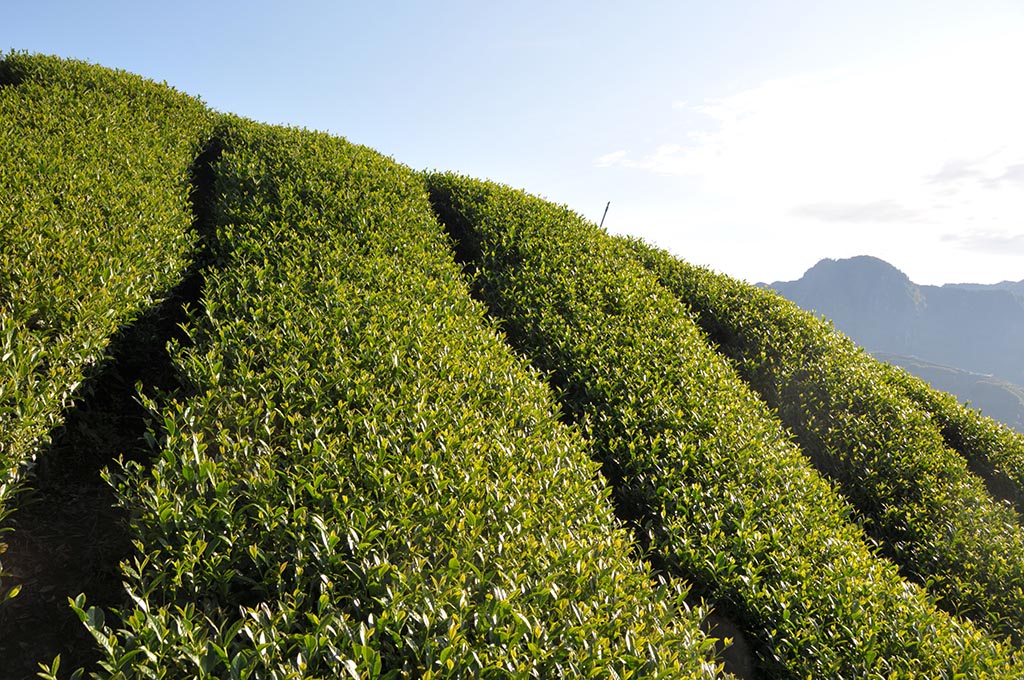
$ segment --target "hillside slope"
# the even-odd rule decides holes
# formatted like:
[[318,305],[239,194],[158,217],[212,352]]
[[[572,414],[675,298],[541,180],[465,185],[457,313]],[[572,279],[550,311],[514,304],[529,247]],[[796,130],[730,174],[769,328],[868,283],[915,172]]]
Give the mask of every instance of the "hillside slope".
[[[95,468],[84,473],[99,444],[70,454],[74,459],[51,476],[80,475],[73,493],[42,493],[39,475],[28,487],[24,483],[38,457],[60,447],[67,438],[67,414],[92,393],[110,362],[109,342],[184,279],[197,241],[189,201],[191,167],[213,129],[213,114],[198,100],[130,74],[52,58],[8,54],[0,64],[0,457],[0,664],[14,677],[26,677],[34,668],[19,663],[24,643],[45,651],[53,644],[77,644],[84,639],[67,608],[65,593],[44,577],[80,577],[104,604],[118,583],[116,559],[131,547],[110,511],[112,495]],[[77,524],[74,536],[26,529],[12,539],[9,530],[32,517],[62,516]],[[105,552],[109,561],[99,565],[82,558]],[[75,436],[87,426],[83,419],[71,418]],[[4,602],[26,587],[16,602]],[[37,512],[46,502],[59,505]],[[58,606],[65,616],[51,615]]]
[[[643,543],[668,572],[691,581],[742,622],[750,636],[764,645],[758,659],[763,673],[785,677],[856,677],[875,672],[910,677],[979,672],[988,653],[969,641],[975,633],[938,615],[922,593],[901,580],[891,565],[870,553],[858,528],[847,523],[849,509],[788,440],[779,423],[707,341],[692,318],[655,279],[634,262],[629,250],[567,210],[501,186],[453,176],[432,176],[431,196],[482,299],[505,325],[510,341],[551,377],[567,415],[587,430],[615,493],[621,514],[633,523]],[[940,631],[946,640],[933,649],[924,630]]]
[[980,374],[911,357],[878,352],[872,352],[877,359],[899,367],[924,380],[937,390],[956,395],[958,399],[981,413],[1014,429],[1019,433],[1024,433],[1024,387],[989,375]]
[[[906,576],[929,588],[947,609],[973,618],[998,633],[1024,640],[1024,590],[1016,586],[1024,575],[1024,536],[1015,513],[992,495],[977,472],[1007,485],[1008,500],[1019,502],[1024,490],[1020,475],[1024,438],[988,419],[971,420],[965,413],[929,397],[931,390],[917,390],[890,367],[876,361],[825,322],[778,295],[686,263],[636,241],[628,245],[661,282],[692,307],[701,327],[796,437],[806,455],[822,473],[833,479],[857,510],[862,524],[886,555],[898,563]],[[966,422],[991,435],[987,446],[978,446],[956,433]]]
[[701,611],[676,612],[678,591],[649,584],[646,566],[630,559],[629,547],[578,437],[555,419],[546,387],[507,348],[470,298],[415,174],[371,151],[328,136],[231,121],[218,135],[224,152],[216,164],[216,265],[207,273],[203,314],[194,319],[194,346],[174,357],[196,396],[161,406],[166,437],[153,470],[134,467],[118,482],[122,503],[134,509],[136,540],[147,559],[130,572],[126,584],[137,597],[126,629],[96,628],[111,645],[106,662],[118,667],[131,658],[132,675],[252,674],[259,678],[283,672],[326,678],[345,670],[355,677],[603,676],[714,677],[712,646],[698,629]]
[[[137,318],[188,276],[197,277],[180,330],[156,342],[166,345],[173,386],[151,384],[143,371],[136,391],[149,417],[148,448],[134,462],[108,462],[134,551],[120,565],[123,588],[120,606],[93,606],[98,601],[86,581],[65,613],[78,617],[94,644],[64,653],[97,677],[1024,677],[1020,653],[1024,555],[1018,514],[991,494],[1016,501],[1024,442],[880,364],[862,369],[857,381],[843,380],[848,360],[861,356],[829,331],[795,314],[717,332],[686,287],[710,280],[642,244],[612,238],[570,211],[500,185],[414,170],[333,136],[214,114],[188,96],[108,69],[44,57],[9,54],[1,64],[6,121],[27,127],[2,176],[16,209],[4,213],[0,311],[5,335],[1,443],[9,472],[0,484],[30,490],[46,472],[32,468],[61,424],[73,421],[68,395],[100,387],[90,365],[120,361],[104,351]],[[40,661],[55,670],[49,647],[32,645],[31,629],[4,651],[0,676],[23,677]],[[740,319],[760,319],[776,298],[748,285],[711,280]],[[820,371],[779,373],[797,348],[815,343]],[[2,515],[40,518],[8,496],[1,512],[2,530],[32,528]],[[113,343],[138,363],[164,353],[164,346]],[[19,121],[21,110],[45,111],[44,134]],[[94,127],[97,110],[139,129]],[[0,638],[9,639],[11,602],[0,603]],[[70,252],[76,267],[51,267],[52,253]],[[910,424],[893,455],[884,438]],[[45,458],[47,467],[65,465],[73,450]],[[722,655],[721,631],[741,639]]]

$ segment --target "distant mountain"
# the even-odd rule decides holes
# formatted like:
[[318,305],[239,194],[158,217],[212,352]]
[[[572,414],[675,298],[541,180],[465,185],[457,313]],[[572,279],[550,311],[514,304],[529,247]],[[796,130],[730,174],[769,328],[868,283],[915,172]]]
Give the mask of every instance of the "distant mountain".
[[[914,284],[901,270],[878,258],[863,256],[839,260],[823,259],[796,281],[773,283],[769,286],[802,307],[828,317],[838,328],[874,354],[896,355],[907,370],[981,408],[987,414],[997,417],[990,399],[994,384],[1005,385],[1024,391],[1024,328],[1024,281],[990,285],[966,284],[931,286]],[[1006,397],[1000,410],[1012,414],[1013,389],[996,389]],[[937,367],[958,369],[975,376],[960,375],[941,384],[940,376],[953,376]]]
[[1006,281],[994,284],[975,284],[971,283],[945,284],[943,288],[958,288],[970,290],[1006,290],[1014,293],[1018,295],[1024,296],[1024,280],[1016,282]]
[[925,361],[912,357],[876,352],[874,356],[883,361],[900,367],[912,374],[925,380],[935,388],[957,396],[961,401],[969,401],[972,407],[979,410],[984,414],[1008,425],[1020,432],[1024,433],[1024,386],[1014,384],[989,375],[979,374]]
[[863,256],[845,260],[823,259],[796,281],[772,283],[771,287],[802,307],[829,317],[838,328],[870,350],[882,350],[897,354],[911,354],[915,344],[912,321],[922,317],[925,304],[923,293],[904,273],[880,259]]

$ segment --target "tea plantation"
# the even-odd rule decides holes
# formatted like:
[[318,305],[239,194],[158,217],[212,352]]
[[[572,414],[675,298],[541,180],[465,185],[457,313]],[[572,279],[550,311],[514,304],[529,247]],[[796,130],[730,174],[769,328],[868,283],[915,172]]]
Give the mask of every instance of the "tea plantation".
[[[0,556],[0,678],[543,678],[1024,678],[1024,471],[1024,439],[864,353],[826,324],[764,290],[697,268],[639,241],[613,238],[571,211],[502,185],[446,173],[420,172],[336,136],[262,124],[210,110],[201,101],[123,72],[56,58],[14,53],[0,61],[0,539],[11,548]],[[104,464],[103,482],[131,548],[91,555],[112,562],[120,583],[114,604],[72,576],[53,584],[34,577],[29,542],[41,482],[92,452],[57,445],[110,373],[126,374],[124,354],[139,364],[167,361],[170,383],[141,370],[130,388],[144,415],[142,431]],[[45,629],[63,616],[84,634],[55,649],[43,642]],[[62,593],[60,607],[24,614],[53,590]],[[142,319],[173,319],[143,327],[155,343],[134,342]],[[84,530],[50,520],[48,535]]]

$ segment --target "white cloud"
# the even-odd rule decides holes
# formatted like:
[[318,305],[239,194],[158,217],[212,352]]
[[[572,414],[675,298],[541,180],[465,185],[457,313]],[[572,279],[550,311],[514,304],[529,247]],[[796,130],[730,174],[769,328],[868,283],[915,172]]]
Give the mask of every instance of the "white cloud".
[[626,150],[620,150],[606,154],[605,154],[596,159],[594,163],[596,167],[600,168],[613,166],[619,163],[628,153]]
[[[684,139],[670,140],[637,159],[618,152],[608,163],[701,179],[707,190],[731,194],[782,195],[797,205],[818,200],[875,200],[896,190],[919,189],[924,179],[938,175],[952,162],[966,158],[998,156],[1024,162],[1024,134],[1019,122],[1024,114],[1024,89],[1013,86],[1009,74],[979,73],[956,62],[965,56],[943,61],[922,60],[886,70],[805,75],[771,81],[745,91],[690,107],[690,112],[703,115],[712,129],[691,131]],[[1020,63],[1024,63],[1024,49],[1020,49]]]
[[1024,162],[1019,163],[1015,163],[1004,168],[1001,174],[997,177],[991,180],[990,185],[998,186],[1003,183],[1007,183],[1017,185],[1024,185]]
[[[869,225],[852,234],[830,229],[816,247],[826,248],[829,242],[869,253],[873,244],[888,237],[895,222],[907,247],[923,240],[951,252],[966,248],[994,252],[1000,243],[1018,253],[1020,218],[1024,209],[1024,88],[1019,87],[1019,65],[1024,63],[1024,40],[961,44],[901,61],[781,78],[719,98],[692,104],[677,101],[672,107],[696,122],[686,133],[638,154],[608,154],[606,164],[673,176],[696,187],[691,196],[724,209],[717,222],[770,229],[778,240],[805,237],[807,227],[845,222]],[[943,239],[942,234],[964,233],[972,229],[985,236]]]
[[1024,255],[1024,233],[1009,234],[1000,232],[971,231],[963,233],[944,234],[941,239],[966,250],[999,255]]
[[860,223],[865,222],[883,222],[906,223],[916,221],[922,217],[919,213],[891,200],[881,200],[865,203],[820,203],[798,206],[792,210],[792,214],[803,217],[815,218],[823,221]]

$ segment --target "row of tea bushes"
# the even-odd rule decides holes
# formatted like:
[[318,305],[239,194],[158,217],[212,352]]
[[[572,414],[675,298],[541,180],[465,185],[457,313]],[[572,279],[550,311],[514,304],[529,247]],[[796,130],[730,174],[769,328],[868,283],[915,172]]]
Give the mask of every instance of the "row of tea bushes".
[[964,457],[970,469],[982,477],[993,494],[1012,503],[1019,515],[1024,514],[1024,435],[958,402],[954,396],[931,388],[926,382],[896,367],[886,365],[880,368],[888,374],[888,380],[919,407],[929,414],[940,430],[947,445]]
[[[944,608],[970,618],[999,635],[1010,635],[1019,643],[1024,637],[1024,534],[1011,507],[991,497],[981,480],[969,471],[965,459],[947,447],[931,414],[921,409],[891,378],[892,373],[823,321],[771,291],[761,289],[686,263],[639,241],[629,241],[626,247],[690,308],[702,328],[743,377],[777,413],[818,469],[836,481],[868,532],[909,578],[927,586]],[[988,458],[996,452],[973,450],[965,453]]]
[[101,358],[110,337],[179,281],[189,261],[192,246],[189,169],[213,124],[200,101],[132,75],[72,61],[13,53],[0,60],[0,246],[0,521],[9,511],[10,498],[29,464],[40,450],[76,388]]
[[231,119],[220,134],[224,152],[216,165],[216,268],[206,274],[203,312],[194,317],[193,346],[173,352],[192,397],[159,405],[166,435],[151,471],[129,464],[117,486],[122,503],[132,511],[139,556],[126,573],[134,604],[111,626],[81,599],[75,605],[105,651],[105,669],[116,677],[351,678],[442,677],[715,677],[712,642],[699,631],[702,611],[686,607],[681,588],[652,582],[648,567],[636,561],[579,435],[557,419],[551,395],[541,378],[510,351],[465,286],[418,175],[371,151],[322,134],[264,126]]
[[670,572],[693,581],[694,587],[735,618],[761,646],[761,672],[772,677],[1019,677],[1024,670],[1007,649],[971,626],[937,610],[924,592],[902,579],[893,564],[872,554],[860,529],[849,521],[850,509],[808,463],[771,413],[708,343],[683,306],[631,257],[623,245],[567,210],[508,188],[447,174],[429,175],[433,206],[449,230],[475,290],[499,321],[511,344],[533,360],[556,387],[565,414],[590,436],[594,453],[612,484],[620,512],[634,523],[655,559]]

